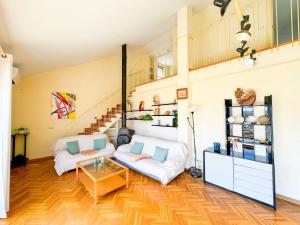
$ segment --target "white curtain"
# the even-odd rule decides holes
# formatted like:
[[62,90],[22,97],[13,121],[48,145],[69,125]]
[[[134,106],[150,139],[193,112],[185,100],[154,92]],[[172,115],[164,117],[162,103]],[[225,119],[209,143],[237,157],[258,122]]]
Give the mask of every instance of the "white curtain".
[[7,54],[7,58],[0,57],[0,218],[6,218],[9,207],[9,196],[10,174],[10,160],[11,138],[11,116],[12,94],[12,56]]

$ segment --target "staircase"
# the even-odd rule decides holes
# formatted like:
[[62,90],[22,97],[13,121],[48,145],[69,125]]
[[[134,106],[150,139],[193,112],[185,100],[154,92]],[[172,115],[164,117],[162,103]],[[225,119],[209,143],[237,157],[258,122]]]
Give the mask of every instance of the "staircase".
[[117,104],[116,107],[114,107],[110,109],[108,107],[106,114],[99,117],[95,117],[95,119],[94,123],[91,123],[90,127],[86,128],[85,128],[83,132],[79,133],[79,135],[84,135],[101,134],[106,133],[111,141],[114,143],[116,140],[119,127],[120,129],[121,115],[122,110],[121,108],[121,104]]

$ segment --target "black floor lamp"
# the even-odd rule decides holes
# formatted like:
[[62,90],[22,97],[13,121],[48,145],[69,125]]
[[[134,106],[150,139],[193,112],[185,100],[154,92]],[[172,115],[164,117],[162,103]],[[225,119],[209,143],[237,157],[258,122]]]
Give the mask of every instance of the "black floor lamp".
[[190,127],[192,128],[193,136],[193,142],[194,152],[195,162],[194,167],[191,167],[190,172],[189,170],[191,176],[195,178],[203,176],[200,168],[197,168],[197,154],[195,138],[195,132],[194,117],[195,109],[193,108],[191,108],[188,110],[191,115],[192,122],[191,122],[189,117],[187,117],[188,122]]

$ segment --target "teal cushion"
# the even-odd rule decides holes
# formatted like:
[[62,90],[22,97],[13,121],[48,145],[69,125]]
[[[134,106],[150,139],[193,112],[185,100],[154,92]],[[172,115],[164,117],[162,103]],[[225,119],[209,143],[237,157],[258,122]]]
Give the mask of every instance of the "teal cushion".
[[75,155],[73,154],[78,154],[80,151],[79,145],[78,141],[74,141],[70,142],[67,142],[67,150],[70,154]]
[[135,142],[131,149],[131,153],[135,154],[139,154],[137,155],[141,154],[142,150],[144,146],[144,143],[136,142]]
[[106,139],[101,138],[103,139],[98,139],[94,140],[93,150],[94,148],[94,150],[98,150],[105,149],[106,145]]
[[158,161],[163,162],[165,161],[167,157],[168,149],[159,147],[160,146],[156,146],[155,152],[152,158],[153,159]]

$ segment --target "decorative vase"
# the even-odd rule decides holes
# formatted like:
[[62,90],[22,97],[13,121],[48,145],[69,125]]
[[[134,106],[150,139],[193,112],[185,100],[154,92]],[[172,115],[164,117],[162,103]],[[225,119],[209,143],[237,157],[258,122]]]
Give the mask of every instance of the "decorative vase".
[[235,117],[235,123],[241,124],[244,123],[245,120],[244,117],[240,116],[236,116],[238,117]]
[[235,118],[232,116],[231,116],[226,120],[230,123],[235,123]]
[[264,116],[259,117],[258,120],[260,124],[266,125],[270,123],[270,118],[264,115]]
[[214,152],[220,152],[220,150],[221,146],[219,142],[214,142],[213,144]]
[[246,120],[248,124],[249,123],[252,124],[256,124],[257,118],[254,116],[248,116]]

